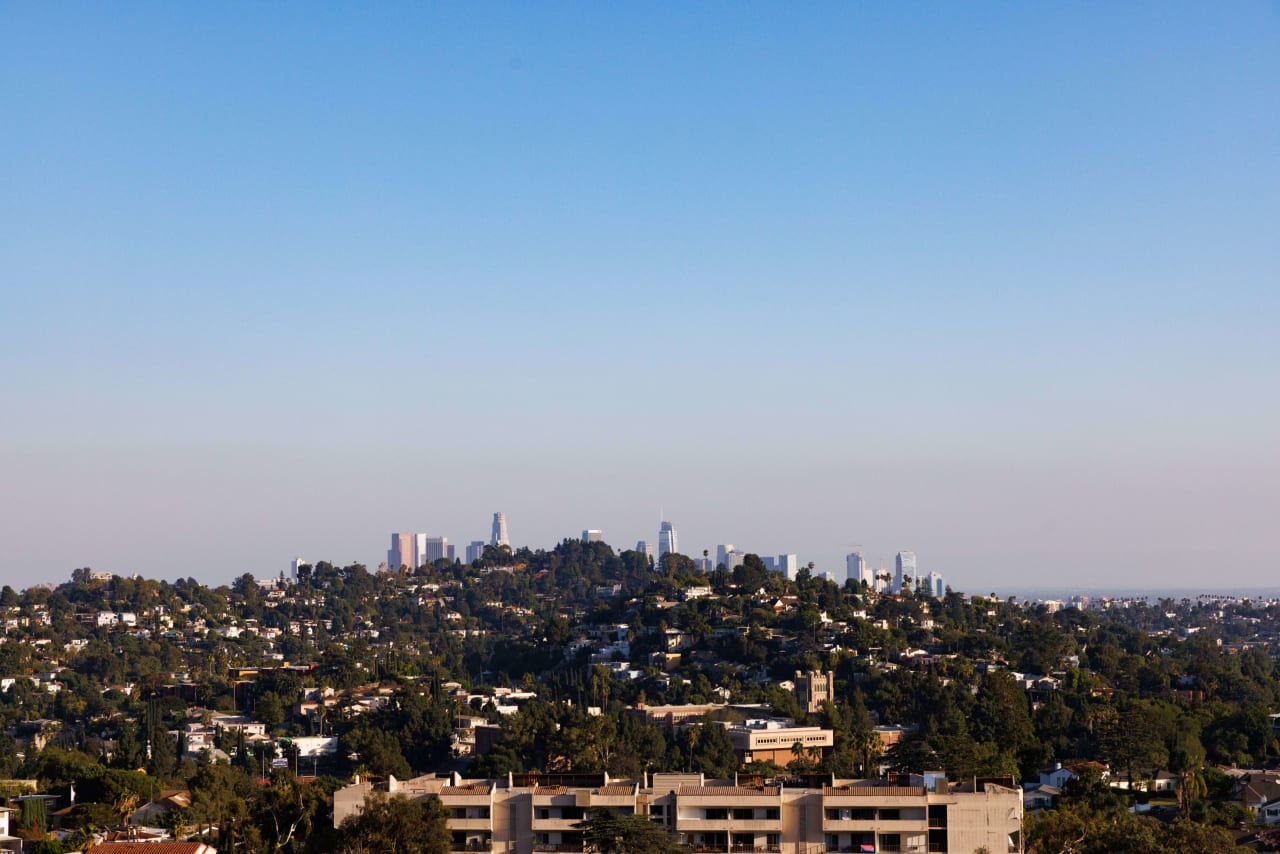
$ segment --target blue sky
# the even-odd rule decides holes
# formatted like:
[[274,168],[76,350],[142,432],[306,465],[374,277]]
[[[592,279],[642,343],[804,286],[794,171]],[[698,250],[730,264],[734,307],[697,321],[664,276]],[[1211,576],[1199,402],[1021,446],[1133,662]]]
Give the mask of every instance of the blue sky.
[[274,575],[294,556],[376,564],[391,530],[420,530],[461,542],[486,535],[491,512],[506,510],[515,540],[542,546],[591,526],[619,545],[654,538],[662,507],[691,553],[725,541],[839,570],[851,544],[888,563],[904,547],[965,590],[1054,584],[1185,586],[1216,578],[1270,584],[1280,559],[1273,527],[1280,496],[1280,239],[1280,7],[1274,3],[1204,4],[488,4],[4,4],[0,10],[0,489],[0,580],[18,585],[67,577],[74,566],[221,582],[245,571]]

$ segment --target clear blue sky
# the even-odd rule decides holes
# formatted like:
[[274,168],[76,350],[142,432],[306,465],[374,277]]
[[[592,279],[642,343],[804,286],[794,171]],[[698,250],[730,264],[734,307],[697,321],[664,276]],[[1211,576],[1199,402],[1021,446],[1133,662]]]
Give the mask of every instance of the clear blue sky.
[[692,554],[725,541],[839,570],[851,544],[888,563],[902,547],[969,592],[1018,586],[1273,584],[1280,551],[1280,6],[1275,3],[917,4],[180,4],[0,2],[0,582],[63,580],[75,566],[219,582],[245,571],[274,576],[293,557],[378,563],[391,530],[422,530],[461,543],[487,535],[491,512],[506,510],[515,541],[543,546],[592,526],[620,546],[655,537],[661,507]]

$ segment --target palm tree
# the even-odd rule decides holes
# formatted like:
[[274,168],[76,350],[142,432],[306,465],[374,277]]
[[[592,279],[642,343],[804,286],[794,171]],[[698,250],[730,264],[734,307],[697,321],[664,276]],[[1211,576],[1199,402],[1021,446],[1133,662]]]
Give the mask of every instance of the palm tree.
[[1203,797],[1207,794],[1207,785],[1200,771],[1187,769],[1179,778],[1178,793],[1179,808],[1184,816],[1189,815],[1193,803],[1196,798]]
[[873,729],[866,727],[857,727],[850,733],[850,748],[855,758],[863,760],[858,765],[859,772],[865,776],[874,757],[879,753],[880,739]]
[[138,807],[140,800],[139,794],[133,793],[127,793],[119,796],[113,804],[113,808],[120,817],[122,824],[127,823],[128,818]]

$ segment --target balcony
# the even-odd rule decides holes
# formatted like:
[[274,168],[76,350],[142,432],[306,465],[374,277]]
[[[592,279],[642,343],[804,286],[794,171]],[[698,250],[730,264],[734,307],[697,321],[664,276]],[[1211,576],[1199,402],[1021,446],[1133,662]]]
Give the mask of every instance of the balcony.
[[924,818],[891,820],[881,819],[850,819],[838,820],[824,819],[822,826],[825,832],[856,832],[869,833],[873,832],[896,833],[919,833],[927,830],[927,823]]
[[492,848],[492,841],[487,841],[483,842],[479,841],[472,841],[464,843],[455,841],[450,843],[450,854],[477,854],[477,852],[489,852]]
[[780,833],[782,829],[782,819],[689,819],[677,817],[676,828],[681,833],[714,832],[726,833],[731,832],[755,832]]
[[575,826],[584,821],[585,817],[553,817],[549,818],[533,818],[532,823],[532,829],[536,831],[549,832],[582,830]]
[[581,854],[584,848],[582,843],[539,843],[535,842],[532,847],[534,851],[541,852],[576,852],[576,854]]
[[765,844],[753,845],[725,845],[703,845],[693,846],[691,850],[697,854],[781,854],[781,845],[769,845]]
[[492,819],[475,817],[467,818],[457,818],[451,817],[447,819],[447,825],[450,831],[487,831],[492,830]]

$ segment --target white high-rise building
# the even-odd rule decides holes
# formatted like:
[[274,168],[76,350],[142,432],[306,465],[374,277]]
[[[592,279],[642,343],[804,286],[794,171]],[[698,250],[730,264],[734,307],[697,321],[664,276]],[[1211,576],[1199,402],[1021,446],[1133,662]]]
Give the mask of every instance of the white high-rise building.
[[653,548],[647,541],[641,540],[636,543],[636,551],[641,553],[652,560],[654,556]]
[[719,544],[716,548],[716,556],[715,561],[716,567],[723,566],[727,569],[732,569],[728,560],[727,555],[735,550],[733,544]]
[[860,550],[856,549],[846,556],[846,579],[855,583],[866,582],[869,586],[874,587],[874,574],[869,572],[864,556]]
[[660,525],[658,548],[658,561],[661,562],[663,556],[668,553],[679,554],[678,536],[676,531],[671,523],[667,521],[662,521]]
[[914,581],[917,574],[916,557],[913,551],[900,551],[896,557],[896,571],[893,589],[898,592],[902,591],[905,578],[909,577]]
[[302,565],[308,565],[311,563],[304,558],[298,557],[291,562],[290,569],[289,580],[296,583],[298,578],[299,570]]
[[483,557],[485,542],[477,540],[470,542],[466,549],[466,562],[469,564],[473,563]]
[[510,547],[506,518],[504,512],[495,512],[493,518],[491,540],[490,544],[495,547],[504,546]]
[[778,569],[788,580],[793,580],[797,577],[799,567],[797,554],[782,554],[778,556]]
[[878,569],[872,571],[874,581],[873,588],[879,592],[886,592],[890,591],[893,582],[892,575],[882,564]]
[[603,534],[601,529],[584,529],[582,533],[582,543],[588,543],[603,542]]
[[934,598],[943,599],[946,594],[946,586],[942,575],[936,571],[928,573],[927,580],[927,589]]

